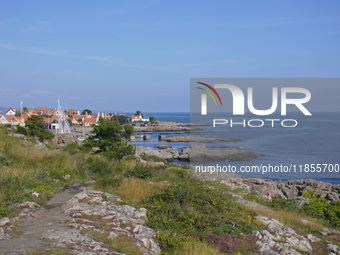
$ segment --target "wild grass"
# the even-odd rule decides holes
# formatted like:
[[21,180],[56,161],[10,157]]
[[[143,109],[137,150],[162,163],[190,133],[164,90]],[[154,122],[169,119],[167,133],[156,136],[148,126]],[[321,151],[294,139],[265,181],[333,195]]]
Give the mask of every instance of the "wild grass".
[[124,179],[121,185],[116,188],[115,187],[114,193],[121,197],[125,202],[132,203],[139,202],[146,198],[146,197],[151,195],[157,191],[165,188],[169,186],[169,184],[163,182],[161,183],[154,183],[147,180],[145,180],[134,178],[127,178],[129,179]]
[[221,255],[226,254],[221,252],[215,247],[210,245],[205,242],[200,242],[195,240],[191,240],[186,242],[180,247],[176,248],[171,252],[173,253],[164,253],[164,255],[166,254],[191,255]]
[[[231,235],[239,240],[239,244],[235,246],[231,254],[257,254],[254,245],[255,241],[249,237],[251,231],[255,229],[260,230],[264,227],[253,218],[258,214],[273,218],[288,226],[293,227],[299,234],[311,234],[316,235],[323,239],[320,243],[312,244],[314,249],[322,254],[325,250],[326,240],[331,240],[336,244],[340,244],[340,239],[337,235],[322,237],[317,233],[325,226],[320,220],[307,216],[301,212],[255,208],[250,209],[239,205],[227,192],[228,188],[224,185],[212,182],[205,182],[191,178],[186,166],[174,166],[170,165],[158,166],[146,163],[142,164],[132,156],[127,157],[119,162],[98,154],[94,155],[81,150],[75,143],[62,150],[40,150],[31,145],[26,144],[20,139],[6,135],[12,131],[0,126],[0,217],[10,215],[15,204],[29,200],[42,203],[66,185],[79,181],[96,180],[90,188],[100,190],[118,195],[128,204],[138,207],[144,207],[148,209],[148,226],[160,232],[157,236],[163,246],[163,254],[181,254],[185,255],[222,254],[215,245],[201,241],[193,240],[187,237],[195,233],[200,235],[211,233],[217,236]],[[132,238],[122,237],[111,240],[104,234],[99,233],[95,240],[104,242],[115,251],[127,254],[142,254]],[[51,250],[47,252],[43,251],[27,254],[69,254],[67,250]],[[251,193],[246,198],[265,204],[267,203],[255,194]],[[40,202],[32,194],[33,190],[41,194],[46,199]],[[64,175],[71,175],[70,179],[65,180]],[[231,191],[244,195],[242,191]],[[307,224],[303,223],[301,219],[308,220]],[[106,223],[97,221],[101,225]]]
[[[254,209],[259,215],[263,215],[277,220],[283,224],[294,228],[301,234],[312,234],[316,235],[324,227],[320,220],[310,217],[298,212],[294,211],[273,210],[269,209],[258,208],[254,208]],[[307,223],[303,223],[302,220],[306,220],[309,222]]]
[[94,240],[105,243],[111,250],[128,255],[144,255],[136,244],[136,240],[134,238],[126,236],[120,236],[116,238],[112,239],[108,239],[106,234],[105,233],[93,232],[88,231],[88,233]]
[[27,252],[26,255],[69,255],[73,254],[72,252],[67,250],[68,249],[60,248],[47,248],[44,250],[41,249],[37,250],[32,250]]

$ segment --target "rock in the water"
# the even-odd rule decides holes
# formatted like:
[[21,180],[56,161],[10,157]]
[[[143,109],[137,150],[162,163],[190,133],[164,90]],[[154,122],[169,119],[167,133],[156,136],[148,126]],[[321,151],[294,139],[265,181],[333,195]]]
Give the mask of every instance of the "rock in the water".
[[205,145],[191,145],[190,148],[189,156],[190,162],[202,162],[223,161],[246,161],[254,159],[258,157],[259,156],[250,151],[246,151],[242,150],[240,151],[235,149],[221,150],[212,150],[208,149]]

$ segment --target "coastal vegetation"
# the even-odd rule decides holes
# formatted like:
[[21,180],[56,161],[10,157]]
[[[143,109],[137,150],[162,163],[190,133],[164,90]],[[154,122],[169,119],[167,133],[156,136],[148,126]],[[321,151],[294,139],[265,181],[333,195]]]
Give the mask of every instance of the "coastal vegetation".
[[[88,139],[83,147],[74,142],[61,149],[50,145],[44,151],[34,146],[39,143],[31,136],[14,137],[15,133],[25,133],[23,129],[16,129],[5,126],[0,127],[0,218],[5,216],[12,217],[16,214],[16,205],[26,201],[31,201],[43,204],[65,186],[77,182],[91,182],[91,188],[119,196],[124,200],[119,203],[147,209],[147,226],[157,231],[157,238],[161,244],[162,254],[198,254],[259,254],[254,243],[258,240],[251,233],[255,230],[263,230],[268,228],[256,219],[257,214],[274,218],[295,229],[298,233],[315,235],[322,239],[319,249],[325,249],[327,238],[320,235],[319,231],[326,226],[339,227],[339,202],[330,203],[310,192],[304,195],[310,201],[297,210],[295,200],[287,200],[277,196],[270,200],[263,199],[254,192],[244,195],[239,191],[232,191],[244,196],[245,198],[267,206],[270,210],[258,208],[251,208],[239,204],[232,195],[228,187],[216,181],[204,181],[191,177],[189,167],[166,164],[153,164],[160,159],[144,157],[144,164],[133,155],[135,151],[127,141],[133,130],[126,126],[121,126],[118,122],[101,119],[98,126],[94,126],[92,138]],[[132,239],[124,238],[109,240],[103,235],[98,235],[96,239],[101,240],[117,251],[129,254],[137,254],[138,250]],[[339,238],[332,237],[333,243],[340,244]],[[302,223],[300,219],[305,219],[309,224]],[[39,198],[33,193],[40,193]],[[61,254],[69,254],[63,250]],[[28,136],[30,131],[26,129]],[[97,147],[95,151],[90,149]]]
[[109,156],[114,159],[121,159],[125,156],[129,155],[134,154],[135,150],[133,146],[127,142],[133,132],[133,127],[130,125],[125,125],[122,127],[119,122],[112,120],[108,120],[100,118],[97,125],[93,125],[93,130],[90,132],[94,135],[91,136],[84,142],[84,148],[91,149],[95,147],[99,149],[95,153],[101,153]]
[[27,119],[26,124],[27,128],[27,132],[29,135],[38,137],[41,142],[45,141],[44,140],[53,138],[54,136],[51,132],[47,130],[44,124],[44,120],[42,116],[34,115],[33,115]]

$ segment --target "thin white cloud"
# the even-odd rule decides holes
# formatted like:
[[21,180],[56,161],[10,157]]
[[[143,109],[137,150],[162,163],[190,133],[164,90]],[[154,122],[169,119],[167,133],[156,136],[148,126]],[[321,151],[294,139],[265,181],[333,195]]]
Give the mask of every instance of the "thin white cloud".
[[242,63],[253,61],[255,59],[248,58],[244,58],[246,59],[236,59],[222,60],[218,60],[209,62],[195,63],[180,65],[175,66],[178,68],[183,67],[181,68],[187,67],[185,68],[194,67],[204,67],[215,66],[219,66],[232,65]]
[[78,56],[72,55],[67,51],[62,51],[54,49],[42,48],[34,47],[16,46],[16,45],[0,43],[0,48],[12,50],[25,52],[43,55],[47,55],[65,57],[69,57],[85,59],[102,62],[113,63],[124,66],[142,69],[158,71],[167,72],[187,74],[193,74],[188,72],[183,71],[175,70],[165,67],[148,65],[138,64],[128,62],[116,58],[99,56]]
[[62,51],[54,49],[43,48],[33,47],[29,47],[17,46],[9,44],[0,43],[0,48],[12,50],[25,52],[39,54],[44,55],[63,56],[70,56],[67,51]]
[[4,88],[6,89],[0,88],[0,95],[3,95],[1,96],[8,94],[13,94],[19,92],[16,90],[10,89]]
[[95,74],[93,73],[87,72],[71,71],[58,71],[60,72],[55,72],[59,75],[77,76],[95,76]]
[[50,23],[46,21],[42,21],[38,23],[22,29],[21,31],[24,32],[41,32],[45,30],[49,25]]
[[98,61],[103,62],[117,63],[121,60],[107,57],[93,56],[85,56],[82,58],[86,59]]
[[178,73],[189,74],[188,72],[173,70],[169,68],[158,66],[146,65],[140,64],[136,64],[128,62],[118,59],[111,58],[107,57],[95,56],[84,56],[83,58],[85,59],[103,62],[115,63],[124,66],[131,67],[141,69],[152,70],[156,71],[169,72]]
[[43,90],[37,90],[33,91],[30,91],[22,96],[24,97],[22,98],[27,98],[39,96],[47,96],[54,95],[55,93],[55,92]]

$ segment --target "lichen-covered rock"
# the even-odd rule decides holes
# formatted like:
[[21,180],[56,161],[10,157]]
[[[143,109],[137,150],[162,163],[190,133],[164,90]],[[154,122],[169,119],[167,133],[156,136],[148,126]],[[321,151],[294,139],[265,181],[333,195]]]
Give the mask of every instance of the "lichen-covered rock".
[[9,239],[9,235],[4,232],[3,228],[0,227],[0,240]]
[[[261,254],[275,254],[271,248],[280,251],[280,254],[285,255],[296,255],[301,254],[294,249],[306,252],[312,252],[312,247],[309,242],[309,240],[305,237],[296,233],[293,229],[285,225],[274,219],[263,216],[257,216],[256,218],[266,226],[268,227],[268,230],[257,231],[253,231],[252,234],[260,240],[256,244],[256,245]],[[310,237],[314,240],[311,234]]]
[[122,202],[119,197],[104,192],[89,190],[85,190],[72,197],[62,208],[64,215],[70,217],[70,223],[67,225],[73,229],[66,230],[48,230],[43,236],[47,239],[56,242],[58,246],[66,247],[70,247],[79,253],[85,252],[93,252],[93,254],[118,254],[107,249],[103,243],[96,241],[91,238],[91,233],[99,233],[106,236],[109,239],[114,239],[123,236],[130,237],[145,255],[156,255],[162,252],[156,239],[156,232],[144,225],[147,219],[146,208],[137,209],[128,205],[117,205],[116,202]]
[[1,219],[0,220],[0,227],[2,227],[8,224],[9,222],[10,224],[10,219],[6,217],[5,217]]

